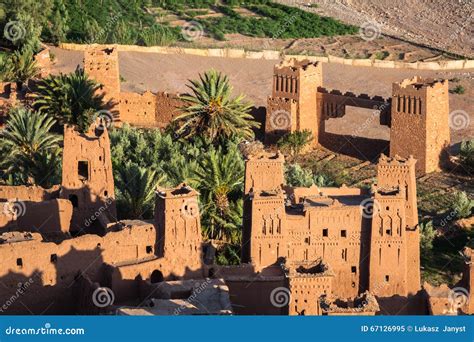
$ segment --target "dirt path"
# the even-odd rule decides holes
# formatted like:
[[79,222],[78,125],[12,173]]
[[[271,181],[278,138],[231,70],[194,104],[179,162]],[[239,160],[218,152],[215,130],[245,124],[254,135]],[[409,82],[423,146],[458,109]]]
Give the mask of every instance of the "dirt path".
[[[403,39],[469,57],[474,58],[474,33],[473,28],[474,10],[472,0],[370,0],[314,0],[306,1],[280,0],[276,2],[299,7],[305,10],[337,18],[344,22],[360,26],[368,22],[374,22],[380,25],[383,33]],[[317,5],[316,8],[302,5],[308,3]]]

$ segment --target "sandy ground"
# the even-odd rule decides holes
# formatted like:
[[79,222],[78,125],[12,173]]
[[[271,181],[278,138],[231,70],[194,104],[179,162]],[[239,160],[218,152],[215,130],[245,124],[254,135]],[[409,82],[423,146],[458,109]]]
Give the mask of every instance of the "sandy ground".
[[[243,93],[258,106],[265,106],[267,96],[271,94],[271,90],[273,67],[276,61],[272,60],[231,59],[212,57],[204,57],[185,55],[166,55],[153,53],[121,52],[119,56],[120,61],[120,73],[123,79],[122,89],[128,91],[142,92],[148,89],[152,91],[186,92],[186,80],[197,78],[199,73],[214,68],[227,74],[233,86],[235,94]],[[396,82],[417,75],[428,77],[444,78],[453,79],[458,77],[459,81],[451,85],[461,84],[467,89],[463,95],[450,94],[450,111],[462,110],[469,114],[470,124],[458,130],[452,129],[452,143],[456,143],[463,139],[474,137],[473,90],[473,81],[474,71],[425,71],[402,69],[388,69],[364,67],[356,67],[337,64],[323,64],[324,87],[344,91],[389,97],[391,93],[392,82]],[[373,120],[371,111],[359,109],[350,108],[344,118],[336,119],[330,119],[327,123],[327,132],[352,135],[356,129],[362,137],[385,139],[389,139],[389,128],[378,125],[378,120]],[[69,72],[74,70],[77,65],[81,65],[83,56],[82,52],[70,51],[53,48],[56,59],[55,72]],[[360,130],[361,124],[367,129]]]
[[[416,43],[421,44],[473,58],[474,54],[473,28],[474,8],[472,0],[348,0],[310,0],[306,1],[280,0],[276,2],[299,7],[305,10],[340,19],[341,21],[359,26],[366,22],[380,24],[382,34],[387,34]],[[317,4],[317,8],[303,6],[308,4]]]

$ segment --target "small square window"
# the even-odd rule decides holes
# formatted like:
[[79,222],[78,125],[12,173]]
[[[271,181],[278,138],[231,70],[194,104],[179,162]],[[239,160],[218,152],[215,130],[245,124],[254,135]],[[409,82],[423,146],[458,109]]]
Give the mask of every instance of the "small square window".
[[357,267],[356,266],[352,266],[351,268],[351,272],[353,273],[357,273]]
[[22,267],[23,265],[22,258],[17,258],[16,262],[17,266]]
[[78,175],[80,179],[85,180],[89,180],[89,168],[88,161],[78,161]]
[[153,251],[153,247],[151,246],[146,246],[146,252],[147,254],[151,254]]
[[341,230],[341,237],[344,237],[344,239],[347,235],[347,231],[345,230]]
[[323,237],[328,237],[328,229],[326,228],[324,229],[323,230]]
[[57,254],[51,254],[50,259],[51,263],[56,263],[57,261]]

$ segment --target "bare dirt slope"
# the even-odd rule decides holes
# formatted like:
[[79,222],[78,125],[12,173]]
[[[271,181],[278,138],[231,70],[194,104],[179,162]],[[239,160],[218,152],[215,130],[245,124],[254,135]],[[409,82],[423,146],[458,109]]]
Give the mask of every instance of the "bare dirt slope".
[[[276,2],[300,7],[305,10],[337,18],[347,23],[354,24],[359,26],[366,22],[375,22],[381,25],[382,33],[395,36],[409,41],[473,58],[474,54],[473,32],[474,6],[472,0],[314,0],[306,1],[280,0]],[[306,4],[316,4],[318,7],[310,7]]]
[[[223,72],[229,76],[235,94],[243,93],[258,106],[265,106],[267,96],[271,94],[273,66],[278,61],[272,60],[231,59],[212,57],[203,57],[187,55],[167,55],[154,53],[123,52],[119,54],[120,66],[120,73],[122,77],[122,90],[140,92],[147,90],[155,91],[186,92],[186,80],[198,78],[198,74],[212,68]],[[462,110],[470,115],[470,125],[458,130],[452,130],[452,142],[456,143],[469,137],[474,137],[474,115],[472,111],[474,104],[473,78],[474,72],[464,71],[428,71],[401,69],[386,69],[366,67],[356,67],[338,64],[323,64],[324,87],[345,91],[390,97],[391,93],[392,82],[397,82],[416,75],[439,78],[456,79],[452,83],[452,87],[457,84],[463,85],[467,91],[462,95],[450,94],[450,111]],[[377,120],[373,120],[371,111],[350,109],[345,117],[340,119],[330,119],[327,123],[327,132],[352,135],[355,129],[362,136],[369,138],[389,139],[389,131],[387,127],[379,125]],[[56,57],[55,72],[69,72],[74,70],[77,65],[82,65],[83,52],[61,50],[57,48],[51,49]],[[361,130],[357,129],[362,125],[367,129]]]

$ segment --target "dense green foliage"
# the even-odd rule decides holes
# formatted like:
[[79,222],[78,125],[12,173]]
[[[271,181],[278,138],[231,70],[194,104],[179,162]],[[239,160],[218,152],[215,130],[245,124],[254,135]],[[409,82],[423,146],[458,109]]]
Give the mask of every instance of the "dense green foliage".
[[313,185],[321,187],[333,186],[332,180],[323,174],[315,174],[309,169],[304,168],[299,165],[295,163],[286,165],[285,170],[285,180],[286,184],[292,186],[305,187],[309,187]]
[[[179,0],[175,1],[155,0],[41,0],[4,0],[0,5],[0,29],[3,31],[7,24],[14,23],[12,32],[15,40],[1,38],[0,45],[17,48],[27,45],[35,52],[40,48],[40,41],[57,44],[62,41],[82,43],[112,43],[150,45],[167,45],[179,40],[185,40],[181,33],[181,27],[174,27],[164,19],[168,13],[186,21],[193,20],[199,22],[207,33],[218,39],[224,40],[224,33],[238,33],[250,36],[276,38],[305,38],[356,33],[356,28],[333,19],[320,16],[297,8],[260,0],[246,1]],[[224,14],[217,17],[200,18],[196,16],[207,13],[210,8]],[[236,10],[236,6],[254,12],[253,16],[242,15]],[[155,13],[152,9],[159,8]]]
[[0,150],[3,157],[0,163],[0,169],[2,172],[2,177],[4,181],[13,185],[24,184],[34,184],[48,187],[54,184],[58,179],[59,174],[60,154],[59,143],[62,139],[61,136],[51,133],[51,129],[55,123],[55,120],[45,114],[30,111],[24,108],[15,108],[10,111],[6,126],[0,133]]
[[[112,159],[119,213],[122,217],[151,218],[154,201],[153,193],[156,185],[167,187],[172,187],[184,182],[197,189],[200,193],[201,220],[204,237],[208,240],[218,240],[222,249],[218,251],[218,257],[222,263],[235,263],[235,259],[228,259],[234,257],[241,240],[242,220],[242,202],[244,163],[236,142],[228,141],[216,147],[205,139],[197,138],[191,141],[177,140],[172,134],[164,133],[159,130],[140,130],[126,125],[119,129],[115,129],[110,132]],[[232,248],[233,253],[227,249]]]
[[461,191],[462,192],[456,192],[452,203],[451,210],[455,215],[458,218],[464,218],[468,217],[472,215],[472,211],[474,207],[474,200],[471,200],[466,193]]
[[78,69],[74,72],[69,74],[52,75],[42,80],[38,85],[35,94],[34,107],[41,112],[46,113],[55,118],[62,124],[68,124],[75,125],[79,131],[83,132],[87,131],[99,111],[109,109],[113,103],[104,103],[103,95],[96,93],[100,85],[94,81],[88,78],[82,69]]

